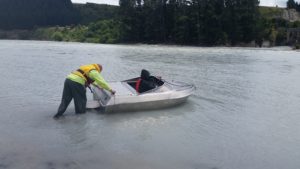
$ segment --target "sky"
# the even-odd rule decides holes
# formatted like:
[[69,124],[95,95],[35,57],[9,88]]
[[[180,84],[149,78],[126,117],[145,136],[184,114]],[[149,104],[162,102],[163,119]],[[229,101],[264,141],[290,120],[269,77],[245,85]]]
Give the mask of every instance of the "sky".
[[[275,6],[277,5],[281,7],[285,7],[286,5],[287,0],[260,0],[260,5],[263,6]],[[72,0],[73,3],[83,3],[90,2],[102,4],[105,4],[118,5],[119,1],[120,0]]]

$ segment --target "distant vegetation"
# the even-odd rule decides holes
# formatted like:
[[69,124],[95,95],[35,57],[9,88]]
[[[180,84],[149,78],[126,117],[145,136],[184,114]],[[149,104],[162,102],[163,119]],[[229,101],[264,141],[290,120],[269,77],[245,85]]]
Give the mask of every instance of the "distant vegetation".
[[158,1],[144,0],[143,2],[140,0],[120,0],[120,18],[122,22],[121,28],[121,33],[122,41],[160,43],[173,43],[199,45],[222,45],[227,44],[234,45],[238,43],[248,43],[256,39],[256,32],[260,31],[256,24],[259,17],[258,5],[260,1],[256,0],[196,0],[186,1],[168,0]]
[[282,15],[285,9],[284,8],[272,7],[259,7],[260,15],[261,15],[259,21],[258,19],[258,24],[262,29],[264,31],[260,31],[259,33],[262,38],[271,42],[271,45],[275,46],[276,45],[286,45],[286,40],[287,28],[295,28],[300,27],[300,23],[299,21],[293,22],[291,22],[285,19],[283,19],[281,15]]
[[[188,1],[168,0],[120,0],[120,6],[104,5],[99,5],[90,3],[84,4],[72,4],[70,0],[0,0],[0,29],[5,30],[0,32],[0,38],[25,39],[86,42],[99,43],[159,43],[176,44],[208,46],[219,45],[238,46],[250,44],[260,46],[266,41],[270,42],[270,45],[286,45],[286,29],[291,28],[300,27],[300,22],[292,22],[282,19],[283,8],[263,7],[259,7],[259,0],[192,0]],[[299,4],[292,0],[287,2],[289,8],[299,9]]]
[[80,25],[73,27],[59,27],[41,28],[37,29],[32,36],[36,39],[48,40],[63,41],[85,42],[94,43],[118,43],[120,38],[119,31],[119,24],[117,21],[113,20],[99,20],[101,21],[94,22],[87,25]]
[[113,19],[117,19],[118,17],[118,11],[119,7],[118,6],[106,5],[99,4],[99,5],[91,3],[87,3],[85,4],[74,4],[74,8],[78,11],[80,16],[80,20],[79,24],[88,24],[92,22],[96,22],[100,20]]
[[275,17],[278,18],[281,16],[284,10],[284,8],[272,7],[265,7],[261,6],[263,7],[259,7],[259,11],[262,17],[266,18],[267,19],[271,19]]
[[288,0],[287,3],[287,8],[292,9],[296,9],[299,13],[300,11],[300,3],[296,2],[293,0]]
[[79,20],[79,14],[73,7],[71,0],[0,0],[0,28],[5,29],[30,29],[39,26],[64,25],[77,24]]

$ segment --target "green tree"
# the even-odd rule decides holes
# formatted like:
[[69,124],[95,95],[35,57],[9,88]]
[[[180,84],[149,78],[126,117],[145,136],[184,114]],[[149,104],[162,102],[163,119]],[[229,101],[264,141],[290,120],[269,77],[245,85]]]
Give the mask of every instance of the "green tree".
[[60,32],[55,32],[52,36],[51,38],[56,41],[62,41],[63,39],[63,34]]
[[245,42],[247,43],[255,39],[257,30],[256,25],[259,16],[258,9],[259,0],[142,0],[120,0],[120,10],[121,32],[122,41],[127,42],[136,42],[159,43],[172,42],[184,44],[198,44],[207,45],[226,44],[228,40],[233,44],[240,42]]
[[296,9],[297,6],[295,1],[293,0],[288,0],[287,3],[287,8],[290,9]]

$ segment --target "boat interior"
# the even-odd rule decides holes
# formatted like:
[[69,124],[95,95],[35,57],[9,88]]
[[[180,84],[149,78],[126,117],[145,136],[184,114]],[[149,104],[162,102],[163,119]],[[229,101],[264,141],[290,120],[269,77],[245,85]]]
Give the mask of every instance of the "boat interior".
[[[164,83],[165,82],[160,79],[154,76],[151,76],[150,79],[155,85],[156,86],[150,87],[143,86],[147,88],[146,91],[141,92],[141,93],[145,93],[149,91],[159,87],[163,85]],[[138,77],[134,78],[122,81],[123,82],[127,83],[130,86],[135,90],[136,90],[136,86],[138,81],[140,78],[141,77]]]

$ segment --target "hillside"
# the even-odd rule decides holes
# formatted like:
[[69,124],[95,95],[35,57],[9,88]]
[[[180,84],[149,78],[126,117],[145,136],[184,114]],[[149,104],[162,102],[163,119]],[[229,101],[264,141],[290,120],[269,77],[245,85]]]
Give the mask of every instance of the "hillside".
[[80,13],[80,24],[85,24],[85,25],[90,23],[93,22],[100,20],[114,19],[116,18],[118,14],[119,6],[108,5],[102,4],[87,3],[85,4],[73,4],[74,8]]
[[71,0],[0,0],[0,29],[5,29],[9,30],[14,29],[31,29],[35,27],[61,25],[61,26],[74,24],[78,24],[78,14],[76,10],[74,10]]
[[285,9],[286,8],[272,7],[268,7],[263,6],[259,7],[260,14],[264,17],[267,18],[272,19],[270,18],[281,17],[283,12]]
[[271,19],[282,19],[286,20],[290,22],[300,21],[300,13],[298,12],[294,9],[289,9],[277,7],[260,7],[259,9],[260,13],[264,18]]

